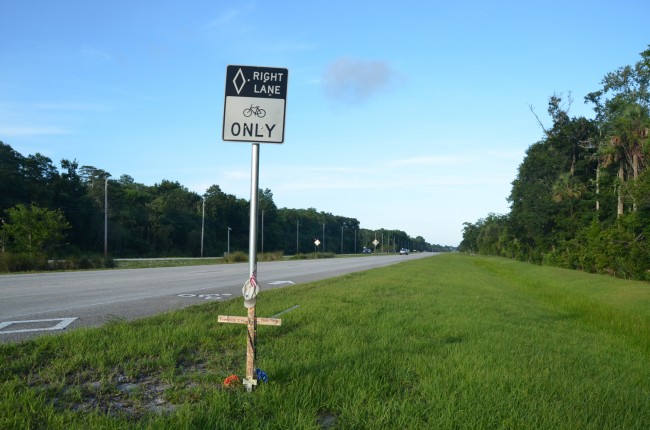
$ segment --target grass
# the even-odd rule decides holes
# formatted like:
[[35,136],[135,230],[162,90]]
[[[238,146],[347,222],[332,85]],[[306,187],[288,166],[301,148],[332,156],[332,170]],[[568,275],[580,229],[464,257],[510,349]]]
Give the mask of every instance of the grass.
[[245,315],[241,299],[211,303],[134,322],[115,322],[98,329],[84,329],[23,343],[0,346],[0,428],[131,428],[318,429],[322,428],[423,429],[646,429],[650,420],[650,284],[533,265],[503,259],[447,254],[384,268],[278,290],[263,291],[258,300],[258,316],[271,316],[295,305],[300,307],[282,315],[282,327],[258,326],[258,366],[269,374],[269,382],[248,393],[241,389],[225,389],[221,382],[232,373],[242,376],[245,366],[245,326],[216,323],[217,314]]

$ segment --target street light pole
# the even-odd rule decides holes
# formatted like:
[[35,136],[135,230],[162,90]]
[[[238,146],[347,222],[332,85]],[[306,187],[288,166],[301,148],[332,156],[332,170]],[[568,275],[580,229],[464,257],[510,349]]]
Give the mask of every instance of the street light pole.
[[104,258],[107,258],[108,254],[108,200],[107,196],[108,184],[108,178],[105,178],[105,184],[104,191],[105,195],[104,216]]
[[227,255],[231,254],[230,253],[230,231],[233,230],[229,227],[228,226],[227,235]]
[[204,231],[205,211],[205,198],[203,198],[202,211],[202,220],[201,239],[201,258],[203,258],[204,254]]

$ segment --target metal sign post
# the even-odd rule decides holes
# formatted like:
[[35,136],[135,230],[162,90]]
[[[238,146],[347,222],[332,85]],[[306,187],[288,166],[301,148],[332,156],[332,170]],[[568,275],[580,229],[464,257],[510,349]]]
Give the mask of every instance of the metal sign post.
[[257,280],[257,250],[259,186],[259,142],[274,143],[284,143],[284,124],[288,75],[288,69],[244,66],[228,66],[226,76],[226,86],[224,107],[223,140],[252,142],[250,204],[249,243],[249,277],[243,287],[244,305],[247,310],[247,317],[227,316],[218,316],[218,322],[247,324],[247,347],[246,376],[243,383],[249,393],[257,385],[255,363],[257,332],[257,325],[281,325],[281,319],[256,317],[256,299],[260,290]]
[[252,144],[250,205],[249,240],[249,281],[244,286],[243,292],[245,300],[245,306],[248,310],[247,335],[247,347],[246,378],[243,382],[249,392],[256,383],[254,362],[256,346],[256,297],[259,292],[259,288],[257,282],[257,215],[259,196],[258,186],[259,180],[259,143]]
[[244,305],[247,309],[247,317],[227,316],[218,316],[218,322],[245,324],[247,325],[246,377],[242,382],[249,393],[257,384],[255,368],[255,363],[257,332],[257,324],[281,326],[281,320],[273,318],[256,318],[256,299],[259,292],[259,286],[257,282],[257,218],[259,195],[259,143],[253,143],[252,147],[250,204],[249,245],[249,277],[243,287]]

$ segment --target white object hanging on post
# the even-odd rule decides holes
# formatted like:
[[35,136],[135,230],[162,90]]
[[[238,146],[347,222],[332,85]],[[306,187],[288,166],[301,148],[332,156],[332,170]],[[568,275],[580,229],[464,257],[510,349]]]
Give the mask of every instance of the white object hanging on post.
[[255,278],[257,277],[253,274],[244,284],[242,289],[242,293],[244,298],[244,303],[246,308],[251,308],[255,306],[256,298],[260,291],[260,288]]

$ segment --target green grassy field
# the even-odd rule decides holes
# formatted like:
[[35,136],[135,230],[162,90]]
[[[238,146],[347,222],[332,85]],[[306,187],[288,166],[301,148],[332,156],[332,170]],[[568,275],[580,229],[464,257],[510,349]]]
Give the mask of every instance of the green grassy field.
[[323,429],[650,429],[650,284],[519,263],[510,260],[447,254],[333,279],[271,291],[262,291],[258,301],[258,316],[268,317],[299,304],[298,308],[282,315],[282,327],[258,326],[258,366],[268,374],[269,381],[248,394],[243,388],[226,389],[222,381],[231,374],[245,375],[245,326],[217,323],[217,314],[246,315],[241,299],[207,304],[131,323],[115,322],[98,329],[79,330],[30,342],[0,346],[0,429],[140,428],[173,429]]

